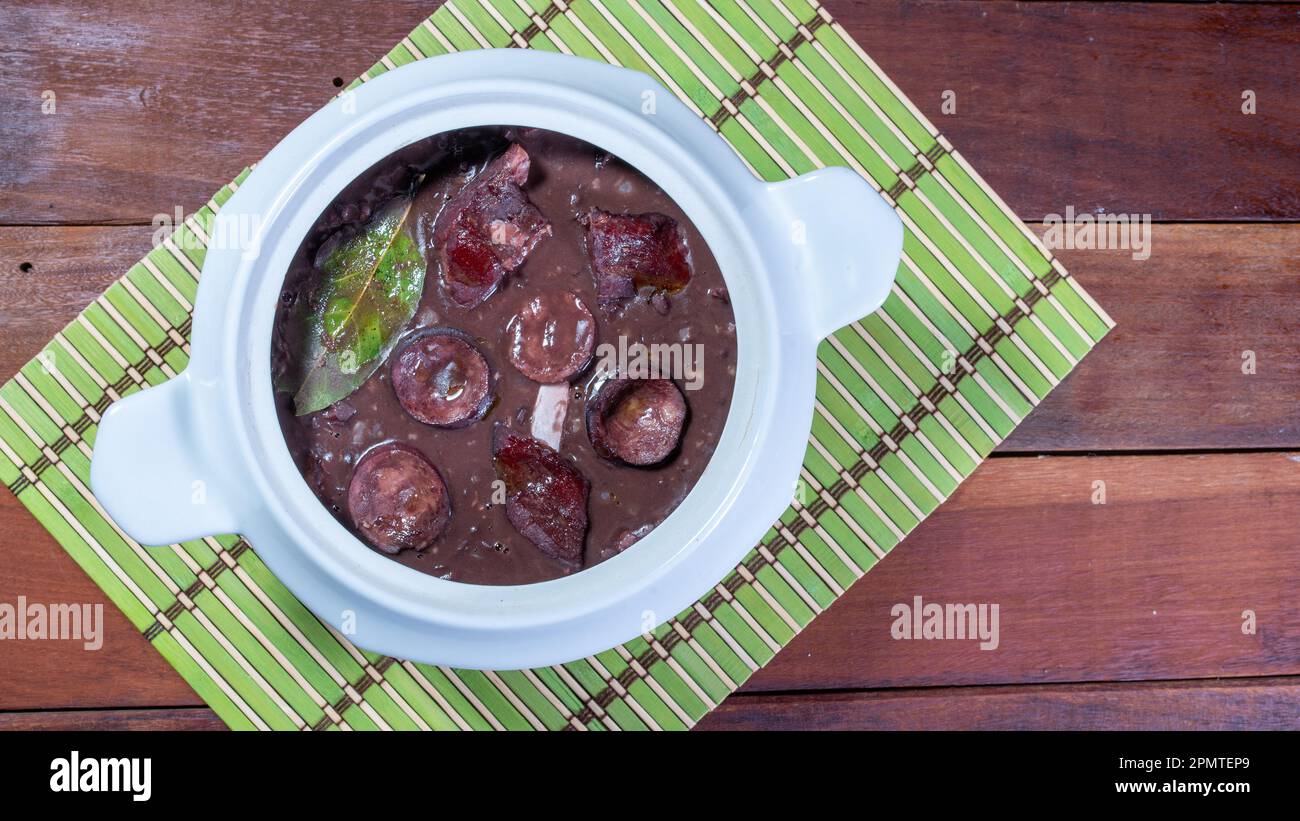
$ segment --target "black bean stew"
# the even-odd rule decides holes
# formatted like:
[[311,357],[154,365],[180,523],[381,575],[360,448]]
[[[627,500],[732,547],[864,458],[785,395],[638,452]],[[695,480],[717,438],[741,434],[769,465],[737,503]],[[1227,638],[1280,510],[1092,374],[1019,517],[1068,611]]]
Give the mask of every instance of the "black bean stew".
[[411,145],[369,169],[328,207],[300,248],[281,293],[271,362],[282,429],[293,458],[318,499],[360,540],[404,565],[444,578],[477,584],[522,584],[564,576],[610,558],[639,541],[673,511],[696,483],[720,438],[732,397],[736,357],[735,320],[718,264],[683,211],[649,179],[596,147],[565,135],[533,129],[494,127],[449,132]]

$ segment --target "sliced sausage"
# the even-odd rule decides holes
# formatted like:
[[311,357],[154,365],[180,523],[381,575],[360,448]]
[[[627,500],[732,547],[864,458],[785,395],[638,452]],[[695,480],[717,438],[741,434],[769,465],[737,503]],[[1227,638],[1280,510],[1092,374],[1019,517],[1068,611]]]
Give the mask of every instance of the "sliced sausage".
[[425,549],[444,532],[451,518],[450,496],[438,470],[417,450],[401,443],[389,443],[375,448],[366,453],[354,469],[347,495],[349,513],[355,527],[370,544],[387,553]]
[[493,456],[497,475],[506,484],[506,516],[516,530],[545,554],[575,567],[581,566],[588,523],[587,506],[590,484],[571,462],[540,441],[516,434],[498,423],[493,436]]
[[605,383],[587,408],[586,421],[590,440],[597,453],[605,458],[637,466],[655,465],[667,459],[677,448],[687,416],[687,405],[682,392],[671,380],[617,378]]
[[393,361],[391,376],[394,391],[403,409],[416,420],[430,425],[452,428],[466,426],[484,415],[490,403],[491,371],[486,359],[466,334],[450,329],[434,329],[415,336],[400,349]]
[[511,362],[528,379],[543,384],[553,384],[563,382],[584,369],[592,358],[596,341],[596,323],[590,311],[578,295],[565,291],[542,293],[532,297],[509,321],[506,327],[508,351]]
[[684,233],[673,218],[660,213],[617,214],[592,207],[583,218],[586,227],[587,247],[597,290],[598,303],[604,308],[635,296],[637,288],[647,286],[674,294],[687,285],[691,277],[691,257]]

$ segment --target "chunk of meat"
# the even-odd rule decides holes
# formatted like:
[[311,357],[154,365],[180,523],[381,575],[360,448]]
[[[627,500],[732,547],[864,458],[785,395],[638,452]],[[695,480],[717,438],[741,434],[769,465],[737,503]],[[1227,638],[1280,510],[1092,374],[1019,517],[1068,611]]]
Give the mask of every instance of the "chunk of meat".
[[349,485],[347,498],[349,513],[356,528],[370,544],[387,553],[394,554],[407,549],[422,550],[430,546],[446,529],[451,517],[450,495],[438,471],[420,451],[401,443],[390,443],[373,448],[363,456],[354,469]]
[[615,553],[621,553],[639,541],[653,529],[653,525],[642,525],[634,529],[625,529],[619,532],[612,547]]
[[422,423],[447,428],[463,427],[481,418],[490,405],[491,370],[485,357],[465,334],[451,329],[434,329],[415,336],[400,349],[392,364],[391,378],[394,391],[401,406],[411,416]]
[[499,424],[493,434],[493,453],[496,473],[506,486],[506,516],[516,530],[545,554],[576,568],[581,566],[588,523],[587,508],[590,484],[571,462],[540,441],[513,433]]
[[452,303],[467,308],[480,304],[495,292],[506,275],[519,267],[537,244],[553,232],[550,223],[528,199],[521,186],[527,181],[530,165],[528,154],[520,145],[512,143],[503,154],[495,159],[448,202],[435,223],[433,238],[439,253],[442,286]]
[[457,222],[449,237],[439,242],[442,279],[442,284],[449,299],[457,305],[467,308],[477,305],[493,294],[506,274],[506,270],[499,260],[490,242],[468,225]]
[[616,214],[592,207],[585,216],[587,247],[596,285],[598,302],[602,307],[613,307],[634,296],[638,288],[646,286],[671,293],[679,291],[689,283],[692,271],[691,256],[685,235],[674,219],[661,213]]
[[508,322],[506,329],[509,358],[516,368],[528,379],[543,384],[554,384],[563,382],[584,369],[592,358],[596,341],[596,322],[579,295],[566,291],[541,293],[532,297]]
[[586,418],[589,439],[598,455],[611,460],[644,467],[661,463],[676,450],[687,418],[687,405],[682,392],[671,380],[616,378],[605,383],[587,409]]
[[620,554],[649,534],[657,525],[647,523],[639,526],[634,529],[622,529],[616,533],[613,541],[600,550],[599,559],[604,561]]

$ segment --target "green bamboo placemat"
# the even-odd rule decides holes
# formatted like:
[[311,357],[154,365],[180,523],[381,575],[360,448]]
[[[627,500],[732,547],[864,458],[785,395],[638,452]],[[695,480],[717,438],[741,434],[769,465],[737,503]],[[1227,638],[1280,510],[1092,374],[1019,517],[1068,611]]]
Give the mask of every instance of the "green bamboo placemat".
[[571,53],[643,70],[660,80],[714,127],[759,176],[773,181],[827,165],[850,165],[882,191],[906,224],[904,254],[892,292],[881,310],[839,331],[820,346],[815,418],[796,499],[742,563],[695,605],[644,636],[591,657],[544,669],[486,672],[429,666],[369,653],[322,624],[271,575],[250,544],[233,535],[144,550],[109,521],[89,490],[89,465],[98,419],[115,399],[172,377],[186,366],[192,304],[214,214],[243,178],[233,182],[88,307],[0,391],[0,478],[230,727],[324,729],[423,728],[673,729],[690,727],[757,670],[929,514],[1104,335],[1114,323],[822,7],[802,0],[452,0],[409,34],[357,83],[406,63],[450,51],[492,47],[524,47]]

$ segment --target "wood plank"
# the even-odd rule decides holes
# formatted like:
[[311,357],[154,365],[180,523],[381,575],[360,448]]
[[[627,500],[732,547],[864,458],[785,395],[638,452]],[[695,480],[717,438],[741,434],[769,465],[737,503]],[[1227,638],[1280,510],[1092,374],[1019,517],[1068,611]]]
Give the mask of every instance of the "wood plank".
[[[749,681],[747,690],[848,689],[969,684],[1042,683],[1291,675],[1300,674],[1300,611],[1295,606],[1295,591],[1300,588],[1300,560],[1295,534],[1300,531],[1300,454],[1261,453],[1195,456],[994,458],[988,461],[897,548]],[[983,650],[971,640],[895,640],[891,635],[894,605],[912,602],[917,595],[925,602],[999,604],[999,643],[996,650]],[[1243,611],[1254,611],[1258,633],[1243,634]],[[1096,482],[1104,482],[1105,504],[1095,504]]]
[[[1300,531],[1300,454],[1231,454],[1210,456],[996,458],[986,462],[956,495],[751,680],[746,691],[775,691],[1300,675],[1300,614],[1293,605],[1300,586],[1300,556],[1295,549],[1295,533]],[[107,639],[102,650],[88,653],[72,642],[0,641],[0,671],[22,671],[2,676],[0,710],[70,707],[181,706],[198,702],[179,678],[109,606]],[[7,534],[0,555],[0,601],[13,601],[19,593],[37,601],[104,602],[103,596],[24,509],[8,493],[0,495],[0,532]],[[918,596],[935,603],[998,603],[999,647],[985,652],[972,641],[901,641],[891,639],[892,606]],[[1258,635],[1243,635],[1241,613],[1250,608],[1258,618]],[[1092,505],[1093,481],[1106,482],[1107,504]]]
[[[1150,259],[1138,262],[1123,250],[1061,251],[1062,260],[1118,322],[1118,326],[1001,446],[1002,452],[1204,449],[1300,448],[1300,416],[1294,412],[1295,397],[1300,394],[1300,357],[1296,357],[1294,340],[1300,335],[1300,315],[1293,308],[1300,300],[1300,225],[1154,225]],[[153,229],[148,226],[119,227],[0,227],[0,379],[7,379],[100,292],[150,248]],[[1255,351],[1257,373],[1245,376],[1241,370],[1243,350]]]
[[[1235,680],[905,689],[882,691],[780,694],[736,694],[703,719],[696,729],[706,731],[775,730],[1300,730],[1300,683],[1290,677]],[[44,711],[0,713],[0,731],[67,730],[224,730],[224,723],[207,707],[186,708]]]
[[[1294,401],[1300,394],[1300,362],[1296,347],[1300,325],[1300,225],[1190,225],[1153,225],[1150,259],[1140,261],[1124,250],[1061,250],[1060,259],[1118,323],[1110,333],[999,448],[1003,452],[1300,448],[1300,418]],[[1255,373],[1243,373],[1245,351],[1254,353]]]
[[[1017,4],[946,2],[839,2],[827,6],[1023,218],[1035,221],[1073,205],[1079,212],[1148,213],[1166,220],[1267,220],[1300,217],[1297,138],[1300,103],[1291,86],[1300,69],[1300,37],[1293,6],[1139,5],[1120,3]],[[5,4],[0,69],[10,82],[0,100],[0,144],[6,145],[6,162],[0,165],[0,223],[143,222],[178,205],[192,211],[247,164],[252,163],[335,92],[332,79],[359,74],[434,8],[429,0],[338,0],[323,11],[318,0],[288,0],[273,4],[162,4],[131,0],[103,5],[70,0],[24,0]],[[1240,112],[1245,88],[1256,93],[1257,114]],[[42,94],[56,92],[56,113],[41,115]],[[944,91],[956,92],[956,113],[941,111]],[[917,48],[916,43],[945,43],[940,49]]]
[[227,729],[224,724],[208,707],[189,708],[47,711],[0,713],[0,731],[155,731],[196,730],[218,731]]
[[[1072,204],[1077,212],[1150,214],[1157,220],[1250,220],[1293,219],[1300,214],[1300,141],[1294,125],[1300,118],[1293,77],[1300,76],[1300,28],[1291,5],[1164,4],[1103,2],[1027,3],[905,2],[827,4],[865,49],[1025,221],[1037,221]],[[1242,114],[1243,90],[1255,91],[1256,115]],[[945,115],[940,105],[947,89],[956,93],[956,114]],[[917,48],[917,43],[944,43],[940,49]]]
[[[438,5],[424,0],[297,0],[273,3],[154,3],[138,0],[119,3],[28,0],[4,3],[0,71],[9,79],[0,101],[0,141],[7,159],[0,167],[0,223],[94,222],[98,223],[145,222],[180,205],[188,213],[202,206],[219,189],[335,94],[334,77],[350,82],[410,31]],[[42,114],[42,92],[55,92],[56,113]]]
[[1161,682],[914,689],[843,693],[814,693],[732,696],[698,725],[699,730],[1267,730],[1300,730],[1300,681],[1285,677],[1228,681]]

